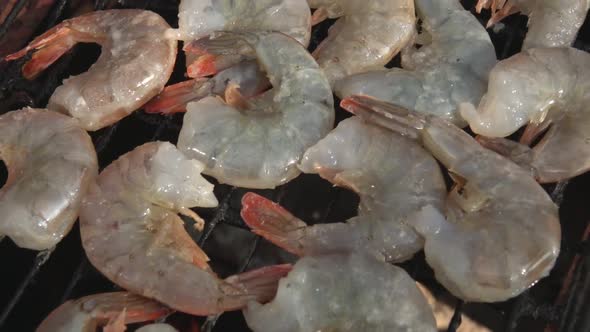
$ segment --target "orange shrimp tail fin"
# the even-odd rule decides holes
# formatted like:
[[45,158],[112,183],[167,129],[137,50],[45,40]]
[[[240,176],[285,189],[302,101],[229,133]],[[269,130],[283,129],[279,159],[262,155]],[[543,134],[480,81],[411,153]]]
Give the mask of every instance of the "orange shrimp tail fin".
[[244,195],[242,199],[242,205],[241,216],[254,233],[259,235],[271,242],[287,251],[300,256],[304,255],[304,250],[303,246],[299,240],[302,236],[304,231],[307,226],[304,222],[295,217],[279,205],[255,193],[249,192]]
[[120,313],[120,314],[110,319],[107,324],[103,329],[103,332],[124,332],[126,329],[125,319],[126,313],[126,309],[123,309]]
[[203,86],[210,80],[206,79],[193,79],[165,87],[163,91],[144,106],[144,112],[149,113],[172,114],[186,111],[186,106],[189,102],[199,100],[209,95],[211,89],[207,89]]
[[484,9],[491,9],[492,14],[490,19],[486,25],[486,29],[501,21],[506,17],[516,13],[520,11],[516,6],[511,0],[479,0],[476,5],[476,12],[479,13]]
[[206,54],[197,58],[192,64],[188,66],[187,71],[187,75],[192,78],[199,77],[203,77],[213,75],[219,71],[216,66],[216,60],[217,56],[210,54]]
[[263,303],[272,300],[276,294],[279,280],[284,277],[292,270],[292,264],[283,264],[264,267],[228,277],[225,281],[243,290],[257,301]]
[[329,14],[327,8],[323,7],[321,7],[316,9],[313,13],[311,17],[311,25],[314,26],[322,22],[328,18]]

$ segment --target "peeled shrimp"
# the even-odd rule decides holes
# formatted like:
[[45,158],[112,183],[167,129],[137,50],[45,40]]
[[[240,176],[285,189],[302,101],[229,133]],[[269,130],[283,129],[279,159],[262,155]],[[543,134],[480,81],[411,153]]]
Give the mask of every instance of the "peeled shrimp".
[[329,84],[318,65],[302,46],[291,38],[281,33],[220,33],[213,39],[204,38],[198,41],[199,47],[217,54],[241,54],[257,58],[274,88],[261,95],[250,99],[243,98],[237,90],[226,94],[226,102],[217,97],[207,97],[197,102],[188,104],[178,142],[179,149],[189,157],[203,162],[206,167],[204,173],[213,176],[220,182],[242,187],[255,188],[273,188],[295,178],[300,172],[296,166],[305,150],[327,134],[333,125],[334,119],[333,97]]
[[576,38],[578,31],[584,22],[590,6],[590,0],[479,0],[476,6],[478,14],[483,9],[491,8],[492,12],[492,16],[488,23],[488,27],[500,21],[507,16],[520,12],[529,17],[528,25],[528,31],[523,44],[523,50],[540,47],[567,47],[572,45]]
[[366,123],[359,118],[353,117],[343,121],[326,137],[306,151],[300,166],[305,173],[316,173],[336,185],[347,187],[358,193],[361,199],[358,215],[344,223],[332,223],[309,226],[279,206],[253,193],[246,194],[243,199],[242,217],[253,231],[288,251],[300,255],[324,254],[338,252],[356,252],[365,251],[385,261],[401,261],[409,258],[423,247],[423,239],[406,222],[424,206],[430,205],[443,208],[446,188],[440,169],[434,158],[416,142],[374,125]]
[[176,58],[176,41],[164,38],[164,32],[171,27],[160,16],[150,11],[142,10],[121,9],[94,12],[64,21],[31,42],[28,47],[5,58],[11,60],[22,57],[30,50],[34,50],[32,58],[23,68],[23,75],[31,80],[79,42],[96,43],[102,45],[102,52],[96,63],[87,71],[79,75],[68,78],[55,91],[48,103],[48,108],[71,116],[77,119],[82,127],[88,130],[97,130],[115,123],[140,107],[161,91],[171,74]]
[[436,278],[454,295],[467,301],[480,301],[489,302],[502,301],[517,295],[549,273],[559,253],[560,243],[560,227],[557,207],[543,189],[529,173],[511,161],[481,146],[468,134],[455,126],[436,117],[422,115],[367,97],[351,97],[341,102],[344,108],[369,120],[396,131],[403,131],[423,144],[449,171],[456,183],[448,196],[445,212],[433,206],[426,206],[415,216],[412,224],[425,239],[425,253],[428,263],[434,270]]
[[274,332],[329,331],[436,331],[433,314],[427,302],[414,282],[403,269],[380,262],[372,258],[360,255],[327,255],[316,257],[304,257],[297,262],[288,276],[280,281],[277,295],[273,301],[265,305],[253,302],[243,312],[249,327],[256,331]]
[[61,114],[41,109],[24,108],[0,116],[0,157],[6,164],[8,171],[8,179],[0,191],[0,235],[7,235],[20,247],[38,250],[48,249],[56,245],[70,230],[77,217],[80,204],[90,183],[96,177],[98,168],[96,153],[90,137],[83,129],[77,126],[75,121]]
[[287,266],[270,267],[248,272],[220,280],[207,264],[208,257],[191,239],[177,213],[181,213],[193,218],[201,230],[204,222],[188,207],[214,207],[218,203],[212,191],[214,187],[199,174],[204,167],[200,162],[188,159],[170,143],[152,142],[143,145],[124,155],[103,170],[84,201],[81,211],[80,218],[82,244],[91,263],[108,278],[120,286],[133,292],[159,301],[175,309],[196,315],[208,315],[241,308],[250,300],[266,301],[274,296],[277,280],[290,270]]
[[312,8],[318,8],[314,14],[315,23],[327,17],[333,18],[342,17],[330,28],[328,37],[320,44],[313,54],[320,66],[325,72],[331,84],[346,76],[374,69],[382,68],[404,47],[411,41],[415,34],[415,24],[416,20],[413,0],[307,0]]
[[420,37],[429,41],[418,49],[413,46],[402,51],[402,69],[397,68],[357,74],[345,78],[335,84],[335,92],[341,99],[353,95],[367,95],[423,113],[437,115],[461,127],[465,127],[467,123],[462,118],[458,110],[458,105],[463,102],[477,103],[485,92],[488,74],[496,62],[496,57],[494,47],[486,30],[472,14],[464,9],[458,0],[415,0],[419,16],[422,20],[424,31]]
[[49,314],[37,328],[36,332],[62,332],[83,331],[92,332],[96,331],[99,326],[104,326],[104,332],[121,332],[125,331],[125,324],[129,324],[147,321],[154,320],[169,314],[171,310],[155,301],[140,296],[125,292],[113,292],[87,296],[76,300],[71,300],[64,303]]
[[[528,124],[519,144],[501,139],[493,139],[480,138],[481,142],[510,157],[532,171],[539,182],[553,182],[573,177],[590,169],[590,114],[586,114],[590,98],[587,92],[590,87],[590,54],[571,48],[546,48],[527,50],[500,62],[491,72],[488,91],[476,109],[470,104],[462,105],[461,113],[468,122],[475,133],[490,137],[503,137],[512,134],[523,125]],[[531,149],[527,147],[548,128],[549,128],[540,142]]]

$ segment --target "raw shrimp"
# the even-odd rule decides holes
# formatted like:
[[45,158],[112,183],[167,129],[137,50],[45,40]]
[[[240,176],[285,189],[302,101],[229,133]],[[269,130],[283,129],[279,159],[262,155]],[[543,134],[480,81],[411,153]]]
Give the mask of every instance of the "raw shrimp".
[[96,43],[102,45],[102,52],[96,63],[86,72],[69,78],[55,90],[48,103],[49,109],[68,114],[78,120],[83,128],[90,130],[96,130],[113,124],[137,109],[161,91],[171,74],[176,57],[176,41],[164,38],[164,32],[171,27],[158,14],[144,10],[119,9],[94,12],[64,21],[31,42],[28,47],[5,58],[11,60],[22,57],[30,50],[34,50],[32,58],[23,68],[23,75],[31,80],[79,42]]
[[436,117],[423,115],[367,97],[350,97],[341,102],[344,108],[369,120],[396,131],[401,131],[421,142],[449,171],[456,184],[448,195],[446,207],[444,212],[434,206],[425,206],[412,223],[425,239],[425,255],[437,278],[451,293],[467,301],[480,301],[489,302],[502,301],[517,295],[548,274],[555,262],[560,249],[560,227],[557,207],[543,189],[530,174],[514,163],[494,152],[484,148],[465,132],[455,126]]
[[296,166],[305,150],[327,134],[334,124],[333,96],[327,80],[315,61],[301,45],[291,38],[279,33],[261,32],[257,33],[221,33],[214,39],[205,38],[198,41],[200,47],[216,54],[230,54],[237,53],[256,57],[269,78],[274,88],[257,97],[246,99],[239,95],[238,89],[226,94],[226,102],[217,97],[207,97],[197,102],[188,104],[178,142],[179,149],[188,156],[204,163],[206,167],[204,173],[213,176],[220,182],[242,187],[255,188],[273,188],[295,178],[300,172]]
[[528,26],[528,30],[523,45],[523,50],[540,47],[567,47],[572,45],[576,38],[578,32],[585,20],[590,4],[590,0],[479,0],[476,6],[478,14],[483,8],[491,8],[492,12],[492,16],[487,25],[491,26],[500,21],[507,16],[520,12],[529,17]]
[[143,145],[124,155],[103,170],[84,201],[80,215],[81,234],[83,246],[90,261],[95,267],[116,284],[135,293],[155,299],[177,310],[197,315],[215,314],[244,307],[250,300],[266,301],[273,297],[277,286],[277,280],[290,270],[288,266],[276,266],[252,271],[220,280],[207,264],[208,257],[191,239],[177,213],[181,213],[193,218],[202,230],[203,222],[189,207],[214,207],[218,203],[212,191],[213,186],[200,175],[204,165],[197,161],[188,159],[169,142],[151,142]]
[[126,292],[113,292],[87,296],[76,300],[70,300],[61,305],[49,314],[37,328],[36,332],[70,332],[75,331],[92,332],[97,331],[98,326],[105,326],[104,331],[119,332],[125,331],[125,324],[129,324],[153,320],[157,319],[171,313],[171,310],[155,301],[136,295]]
[[401,268],[378,261],[371,257],[356,255],[328,255],[316,257],[304,257],[297,262],[288,276],[280,281],[277,295],[273,301],[265,305],[252,302],[243,312],[249,327],[256,331],[275,332],[324,331],[432,331],[436,331],[433,314],[426,300],[409,275]]
[[[528,124],[519,144],[502,139],[492,139],[480,138],[481,142],[510,157],[532,171],[539,182],[554,182],[575,176],[590,169],[590,114],[586,111],[590,96],[587,92],[590,88],[590,55],[585,52],[571,48],[543,48],[524,51],[508,59],[502,61],[492,70],[487,94],[482,99],[477,110],[470,104],[462,105],[461,113],[468,122],[475,133],[490,137],[502,137],[510,135],[523,125]],[[543,139],[531,149],[527,147],[549,127]]]
[[0,235],[7,235],[20,247],[37,250],[52,248],[68,233],[76,219],[80,205],[90,183],[96,177],[98,168],[96,153],[89,135],[69,117],[48,110],[26,108],[0,115],[0,157],[6,164],[8,171],[8,179],[0,191]]
[[325,72],[331,84],[342,78],[349,75],[383,67],[404,47],[414,38],[416,29],[415,24],[416,20],[413,0],[369,0],[365,1],[353,0],[309,0],[311,8],[318,8],[314,15],[315,23],[326,17],[334,18],[342,16],[330,29],[328,37],[323,41],[313,53],[320,66]]
[[288,251],[302,255],[365,251],[387,261],[401,261],[409,258],[423,247],[423,240],[407,222],[412,215],[427,205],[443,208],[446,188],[440,169],[434,158],[416,142],[374,125],[366,123],[357,116],[343,121],[328,136],[306,151],[300,167],[306,173],[316,173],[336,185],[347,187],[358,193],[361,199],[358,215],[344,223],[319,224],[308,226],[276,204],[252,193],[246,194],[243,199],[242,217],[253,231]]
[[419,15],[423,22],[424,33],[419,37],[430,40],[420,48],[410,47],[402,51],[402,65],[405,69],[396,68],[357,74],[345,78],[335,84],[335,92],[341,99],[353,95],[368,95],[386,101],[391,102],[422,113],[435,114],[461,127],[468,125],[459,114],[458,105],[463,102],[477,103],[485,92],[488,74],[496,62],[496,57],[494,47],[486,30],[472,14],[464,9],[458,0],[416,0],[415,4]]

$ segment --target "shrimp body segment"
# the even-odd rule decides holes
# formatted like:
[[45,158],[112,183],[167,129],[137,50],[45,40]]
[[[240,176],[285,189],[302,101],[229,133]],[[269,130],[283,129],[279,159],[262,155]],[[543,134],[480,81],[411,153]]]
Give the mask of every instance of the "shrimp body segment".
[[287,250],[299,255],[311,255],[333,253],[367,252],[381,260],[392,261],[401,261],[409,258],[423,247],[423,241],[408,222],[423,207],[429,205],[443,208],[446,188],[440,169],[434,158],[418,144],[409,139],[364,121],[354,116],[343,121],[326,137],[305,152],[300,167],[305,173],[316,173],[336,185],[353,189],[360,197],[359,215],[345,222],[320,224],[309,226],[277,205],[252,193],[246,194],[243,199],[242,215],[245,221],[255,232]]
[[153,320],[157,319],[171,313],[171,310],[155,301],[136,295],[126,292],[113,292],[87,296],[76,300],[70,300],[61,305],[49,314],[39,326],[35,332],[71,332],[75,331],[86,332],[95,332],[99,326],[104,326],[104,331],[119,332],[125,331],[125,324],[129,324]]
[[102,46],[101,55],[88,71],[64,80],[63,84],[57,88],[47,104],[49,109],[68,114],[78,120],[81,126],[88,130],[96,130],[111,125],[139,108],[162,90],[171,74],[176,59],[177,41],[165,38],[165,33],[170,27],[162,17],[150,11],[126,9],[117,9],[94,12],[64,21],[31,42],[27,48],[6,58],[15,59],[23,56],[30,50],[34,50],[32,58],[23,68],[24,77],[33,78],[75,45],[80,42],[97,43]]
[[152,142],[143,145],[124,155],[103,170],[84,201],[80,216],[82,242],[89,260],[95,267],[116,284],[135,293],[160,301],[175,309],[196,315],[206,315],[241,308],[254,299],[264,301],[273,296],[276,289],[276,282],[289,268],[281,266],[265,268],[220,280],[207,264],[208,258],[185,231],[179,212],[193,218],[202,230],[203,221],[188,208],[197,206],[204,207],[214,207],[218,203],[212,191],[214,186],[200,176],[203,166],[200,162],[188,159],[170,143]]
[[492,10],[492,16],[488,23],[488,27],[500,21],[507,16],[520,12],[529,17],[528,25],[528,31],[523,46],[523,50],[542,47],[570,47],[574,42],[579,30],[583,24],[590,6],[590,0],[479,0],[476,6],[478,12],[485,8]]
[[[526,50],[498,63],[491,72],[488,90],[476,109],[472,104],[462,105],[461,113],[468,122],[475,133],[489,137],[502,137],[510,135],[524,125],[528,125],[521,139],[523,146],[510,148],[514,158],[527,159],[525,164],[532,169],[536,178],[541,182],[554,182],[578,175],[590,169],[590,114],[587,110],[587,106],[590,101],[590,72],[590,55],[585,52],[571,48],[542,48]],[[525,148],[530,144],[549,127],[539,143],[531,149]],[[493,140],[490,145],[507,145],[506,140]],[[489,141],[482,137],[481,142]]]
[[300,172],[296,166],[306,149],[326,135],[333,126],[334,118],[333,96],[327,80],[315,61],[300,44],[291,38],[279,33],[222,33],[211,39],[198,40],[201,47],[213,52],[226,54],[234,52],[256,57],[262,69],[266,71],[273,88],[261,95],[247,99],[237,97],[235,102],[230,102],[226,93],[226,102],[217,97],[209,97],[188,104],[178,142],[179,149],[188,156],[204,163],[206,167],[204,173],[213,176],[220,182],[242,187],[255,188],[273,188],[295,178]]
[[513,162],[494,152],[483,147],[468,134],[455,126],[435,117],[426,117],[389,104],[366,97],[351,97],[342,102],[343,108],[397,132],[402,127],[419,141],[448,169],[456,183],[447,198],[446,209],[442,211],[433,206],[425,206],[412,223],[425,239],[426,259],[435,272],[436,278],[453,294],[465,300],[491,302],[502,301],[517,295],[549,273],[559,253],[561,234],[557,207],[543,189],[528,172]]
[[249,327],[255,331],[276,332],[327,331],[397,331],[432,332],[436,331],[433,314],[426,300],[411,277],[401,268],[378,261],[371,257],[356,255],[331,255],[303,257],[294,266],[288,276],[280,281],[277,294],[273,301],[265,305],[253,302],[243,312]]
[[353,95],[367,95],[423,113],[434,114],[465,128],[467,124],[458,112],[458,105],[463,102],[477,103],[485,92],[488,74],[496,62],[496,57],[494,47],[486,30],[472,14],[464,9],[458,0],[417,0],[416,5],[419,16],[422,20],[424,31],[420,37],[430,40],[418,49],[414,47],[407,47],[402,53],[402,65],[405,69],[378,70],[349,76],[336,83],[335,92],[341,99]]
[[415,29],[416,18],[413,0],[369,0],[365,1],[351,0],[324,0],[319,1],[309,1],[311,6],[318,9],[314,15],[323,15],[334,18],[341,16],[330,29],[328,37],[323,41],[313,53],[319,64],[325,72],[331,84],[349,75],[383,67],[404,47],[411,41],[415,34]]
[[70,118],[58,113],[41,109],[24,108],[20,110],[10,112],[0,116],[0,157],[6,164],[8,171],[8,179],[0,191],[0,214],[2,218],[0,225],[0,235],[7,235],[20,247],[37,250],[43,250],[53,247],[68,233],[76,219],[81,202],[90,184],[97,175],[98,169],[96,153],[89,135]]

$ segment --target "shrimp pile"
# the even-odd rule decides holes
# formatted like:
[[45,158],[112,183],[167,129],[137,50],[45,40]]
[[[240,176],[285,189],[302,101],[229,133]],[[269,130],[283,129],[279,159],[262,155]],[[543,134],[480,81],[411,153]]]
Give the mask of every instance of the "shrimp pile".
[[[471,104],[462,105],[461,113],[468,122],[475,133],[485,136],[480,138],[481,143],[510,157],[531,171],[540,182],[555,182],[578,175],[590,169],[590,114],[587,114],[587,103],[590,99],[587,92],[590,87],[588,69],[590,65],[590,56],[585,52],[571,48],[541,48],[527,50],[501,62],[492,70],[487,94],[482,99],[477,109]],[[493,139],[485,137],[502,137],[507,136],[528,123],[519,144],[503,139]],[[531,150],[528,146],[549,128],[540,141]]]
[[214,39],[206,38],[198,41],[199,47],[215,54],[240,54],[256,58],[268,76],[273,88],[265,93],[254,98],[246,99],[237,90],[227,95],[225,101],[212,96],[188,104],[178,142],[179,149],[189,157],[203,162],[206,168],[203,173],[215,177],[219,182],[249,188],[273,188],[295,178],[300,172],[296,166],[304,151],[328,133],[334,123],[334,112],[332,92],[327,80],[315,61],[299,43],[284,34],[268,32],[232,33],[219,33]]
[[433,116],[424,116],[387,103],[366,97],[352,97],[342,101],[343,108],[368,120],[393,130],[408,132],[427,149],[451,172],[455,185],[448,196],[444,212],[431,205],[424,207],[414,220],[415,230],[424,237],[426,259],[435,272],[437,279],[454,295],[467,301],[479,301],[492,302],[505,300],[519,294],[549,273],[559,253],[561,234],[557,207],[543,189],[525,169],[494,152],[486,149],[465,132],[453,125]]
[[361,255],[326,255],[319,257],[306,257],[299,260],[287,277],[281,280],[277,294],[273,301],[265,305],[252,302],[243,312],[248,324],[254,331],[277,332],[326,331],[436,331],[435,322],[431,309],[415,283],[404,270]]
[[56,245],[70,230],[77,217],[82,198],[97,174],[97,157],[89,135],[70,118],[61,114],[42,109],[23,108],[0,116],[0,157],[6,164],[8,171],[8,179],[0,191],[0,235],[7,235],[20,247],[37,250],[49,249]]
[[572,45],[576,38],[578,31],[583,24],[590,6],[590,0],[478,0],[476,7],[478,14],[483,8],[492,10],[492,16],[488,23],[488,27],[500,21],[507,16],[520,12],[529,17],[528,25],[528,31],[523,46],[523,50],[541,47],[568,47]]
[[250,300],[267,301],[273,297],[278,279],[290,270],[288,266],[274,266],[251,271],[220,280],[207,264],[208,258],[186,232],[178,213],[192,217],[202,230],[203,220],[188,208],[196,206],[213,207],[218,203],[212,191],[213,186],[200,176],[204,166],[198,161],[188,159],[171,144],[164,142],[147,143],[124,155],[103,170],[85,198],[80,214],[80,229],[83,245],[90,262],[109,279],[120,286],[137,294],[157,300],[177,310],[197,315],[215,314],[244,307]]
[[406,260],[423,247],[423,240],[407,222],[425,205],[443,208],[446,188],[440,169],[434,158],[417,143],[400,135],[392,134],[387,130],[365,122],[356,116],[343,121],[325,138],[307,150],[299,167],[306,173],[315,173],[336,185],[353,189],[360,197],[359,215],[343,223],[331,223],[308,226],[279,206],[253,193],[245,194],[242,203],[242,217],[253,231],[286,250],[299,255],[366,252],[388,262]]
[[313,21],[317,23],[325,18],[341,18],[329,29],[329,35],[318,47],[313,54],[332,85],[339,80],[349,75],[383,67],[411,41],[416,32],[415,24],[416,18],[413,0],[369,0],[365,1],[351,0],[307,0],[312,8],[317,8]]
[[372,71],[349,76],[337,82],[334,89],[339,98],[343,98],[354,95],[367,95],[424,113],[437,115],[461,127],[468,125],[458,112],[458,105],[464,102],[477,103],[485,92],[488,73],[496,62],[495,50],[487,32],[477,19],[462,7],[458,0],[415,0],[419,16],[422,20],[424,32],[418,38],[426,41],[420,48],[410,47],[402,51],[402,69],[396,68],[389,70]]
[[115,123],[139,108],[162,90],[171,74],[176,58],[176,41],[165,38],[164,32],[171,27],[158,15],[152,12],[143,10],[126,10],[121,9],[94,12],[64,21],[35,39],[24,49],[5,58],[11,60],[25,56],[30,49],[34,51],[32,59],[23,66],[23,75],[28,78],[34,78],[78,43],[96,43],[102,45],[102,52],[96,63],[87,71],[79,75],[68,78],[55,91],[49,100],[47,108],[70,115],[79,121],[80,125],[87,130],[94,131]]

